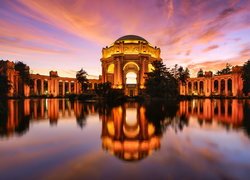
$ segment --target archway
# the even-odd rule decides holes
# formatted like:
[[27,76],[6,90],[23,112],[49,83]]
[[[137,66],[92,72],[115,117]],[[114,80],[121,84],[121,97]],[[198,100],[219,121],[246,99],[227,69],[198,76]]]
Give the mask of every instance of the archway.
[[228,79],[227,84],[228,90],[227,88],[228,92],[228,95],[231,96],[232,94],[232,79]]
[[214,83],[214,92],[218,92],[218,80],[215,80]]
[[188,82],[188,94],[191,95],[192,93],[192,83],[190,82]]
[[200,81],[199,84],[199,92],[200,94],[204,94],[204,85],[203,81]]
[[126,75],[126,85],[131,84],[137,84],[137,74],[134,72],[128,72]]
[[127,62],[123,67],[123,81],[125,85],[125,94],[129,96],[134,96],[138,95],[138,85],[140,85],[139,72],[140,69],[138,65],[134,62]]

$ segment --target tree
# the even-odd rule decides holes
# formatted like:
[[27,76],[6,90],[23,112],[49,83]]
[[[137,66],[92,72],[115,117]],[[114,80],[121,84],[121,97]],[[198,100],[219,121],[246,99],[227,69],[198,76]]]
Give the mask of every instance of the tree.
[[96,88],[95,86],[95,90],[96,94],[100,97],[104,97],[107,96],[108,93],[112,90],[111,83],[109,82],[104,82],[106,83],[101,83],[97,84]]
[[204,75],[204,73],[202,69],[200,69],[197,74],[197,77],[203,77]]
[[6,75],[0,75],[0,97],[5,97],[7,96],[9,91],[11,87],[11,84]]
[[243,87],[243,93],[247,95],[249,92],[250,94],[250,60],[248,60],[248,61],[244,63],[242,71]]
[[152,97],[171,98],[177,97],[179,93],[178,92],[178,73],[177,66],[176,66],[172,69],[171,70],[164,65],[163,62],[159,61],[155,61],[151,64],[154,66],[154,70],[152,72],[146,73],[146,82],[145,80],[146,92],[147,94]]
[[224,68],[221,70],[217,71],[217,75],[221,75],[228,74],[232,73],[232,65],[228,63],[227,63],[225,68]]
[[33,85],[33,81],[30,76],[29,67],[24,63],[20,61],[16,61],[18,62],[15,62],[15,70],[19,72],[19,76],[20,76],[23,83],[29,86],[32,86]]
[[83,90],[87,90],[88,86],[88,82],[87,75],[88,75],[86,71],[85,71],[81,68],[78,72],[77,70],[76,77],[77,81],[80,83]]
[[189,69],[187,68],[186,67],[185,71],[181,65],[178,69],[178,80],[182,82],[184,85],[186,82],[187,78],[191,77],[190,76]]

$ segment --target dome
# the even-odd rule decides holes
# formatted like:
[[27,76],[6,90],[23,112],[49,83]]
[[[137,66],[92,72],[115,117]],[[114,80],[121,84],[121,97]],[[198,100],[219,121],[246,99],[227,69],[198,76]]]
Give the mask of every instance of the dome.
[[143,38],[139,36],[135,35],[125,35],[127,36],[123,36],[117,39],[115,42],[120,41],[133,40],[135,40],[138,41],[136,40],[141,41],[146,41],[146,42],[148,41]]

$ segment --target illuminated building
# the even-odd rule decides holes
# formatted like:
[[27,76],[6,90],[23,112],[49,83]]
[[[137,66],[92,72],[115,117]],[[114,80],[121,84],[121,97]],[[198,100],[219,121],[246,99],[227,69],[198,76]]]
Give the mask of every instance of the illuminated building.
[[138,95],[141,89],[144,89],[145,78],[145,73],[151,71],[153,67],[151,63],[156,60],[161,61],[160,54],[160,48],[154,47],[150,45],[148,41],[143,38],[139,36],[133,35],[128,35],[122,37],[118,39],[112,44],[103,48],[101,61],[102,65],[102,82],[111,82],[113,88],[118,89],[123,89],[125,94],[126,95],[133,96]]
[[[34,83],[34,85],[30,87],[22,82],[21,78],[18,71],[15,70],[15,66],[14,62],[1,60],[0,63],[0,75],[2,74],[7,75],[8,79],[9,80],[11,84],[11,88],[8,95],[9,97],[24,95],[22,96],[28,97],[34,95],[51,95],[55,97],[58,96],[64,96],[68,94],[80,94],[82,91],[81,86],[78,82],[76,78],[63,77],[59,77],[57,73],[57,71],[50,71],[49,76],[37,74],[30,74],[30,76]],[[89,81],[89,89],[94,89],[94,86],[101,82],[101,80],[99,79],[88,79]],[[27,65],[27,69],[29,70],[29,68]]]
[[202,77],[192,78],[188,78],[186,84],[180,83],[180,95],[195,95],[209,97],[213,95],[224,96],[234,96],[234,97],[243,95],[242,88],[243,90],[243,81],[241,77],[242,67],[238,66],[236,66],[232,68],[232,73],[228,74],[220,75],[213,75],[212,72],[205,72],[205,75]]

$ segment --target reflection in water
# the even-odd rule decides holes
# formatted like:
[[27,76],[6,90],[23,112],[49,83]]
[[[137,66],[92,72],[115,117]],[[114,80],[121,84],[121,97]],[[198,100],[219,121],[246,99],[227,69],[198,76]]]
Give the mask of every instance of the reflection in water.
[[[38,179],[84,179],[94,179],[106,178],[117,179],[128,176],[136,178],[148,178],[153,179],[156,174],[159,179],[201,179],[205,178],[210,179],[248,179],[250,169],[250,100],[212,100],[206,99],[187,101],[182,101],[177,104],[168,104],[153,102],[143,104],[135,103],[127,103],[114,107],[91,103],[72,102],[63,99],[31,100],[27,99],[23,101],[10,100],[0,103],[0,178],[5,179]],[[123,160],[136,163],[123,163]]]
[[37,99],[33,100],[27,99],[23,101],[12,100],[1,102],[0,119],[0,137],[9,137],[13,135],[23,135],[29,130],[30,122],[49,120],[50,125],[57,125],[59,120],[75,119],[78,126],[82,129],[86,124],[86,118],[92,114],[98,114],[102,122],[102,130],[101,134],[102,148],[121,159],[130,161],[135,160],[139,160],[149,155],[155,150],[160,149],[160,140],[164,132],[169,128],[173,129],[177,132],[188,126],[191,119],[196,119],[202,128],[203,124],[214,126],[212,125],[215,123],[222,126],[228,130],[242,128],[250,137],[250,100],[238,101],[240,100],[215,100],[205,99],[189,101],[182,101],[178,104],[165,104],[157,102],[153,102],[144,104],[132,103],[128,103],[115,107],[110,107],[106,105],[97,105],[92,103],[86,104],[78,102],[73,102],[63,99]]
[[200,100],[186,101],[181,101],[179,106],[179,110],[178,114],[181,116],[185,116],[188,120],[192,117],[196,117],[198,121],[201,126],[205,123],[207,124],[211,124],[211,125],[216,122],[220,125],[224,126],[227,129],[234,129],[243,128],[248,135],[250,136],[249,130],[250,130],[249,126],[250,124],[250,100],[235,100],[237,99],[229,100],[228,99],[222,100],[217,100],[204,99]]
[[159,136],[155,134],[155,127],[152,123],[148,122],[145,116],[145,107],[134,103],[126,104],[121,106],[113,108],[110,114],[106,116],[102,116],[102,147],[119,158],[123,159],[128,161],[139,160],[149,155],[152,150],[157,150],[160,146],[160,140]]
[[57,124],[59,119],[61,120],[71,118],[76,118],[77,125],[82,129],[86,123],[86,117],[91,114],[96,113],[96,110],[94,104],[84,104],[76,102],[71,102],[67,100],[63,99],[37,99],[33,100],[27,99],[25,100],[13,100],[5,101],[0,103],[2,107],[0,113],[1,120],[0,121],[0,136],[4,137],[8,137],[14,135],[14,134],[18,135],[22,135],[28,131],[29,127],[30,121],[34,122],[39,121],[49,120],[50,124],[52,126]]

